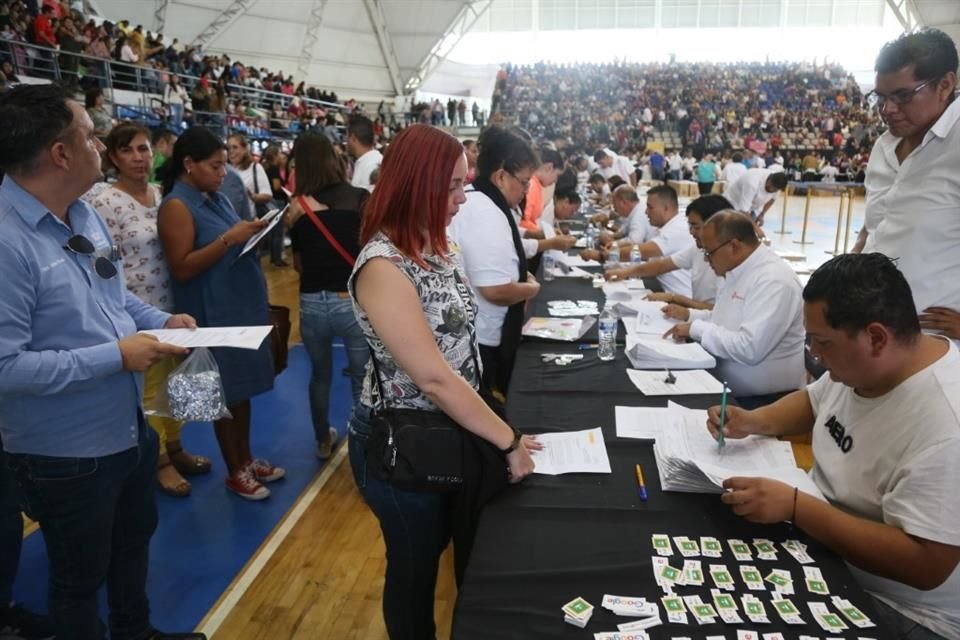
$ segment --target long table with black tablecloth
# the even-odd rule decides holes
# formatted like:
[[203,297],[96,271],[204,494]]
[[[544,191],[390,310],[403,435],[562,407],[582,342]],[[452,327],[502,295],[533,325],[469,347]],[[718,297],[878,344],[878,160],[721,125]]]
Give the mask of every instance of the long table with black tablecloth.
[[[721,559],[700,558],[707,579],[703,587],[678,587],[679,595],[697,594],[710,603],[709,563],[724,563],[735,577],[737,604],[745,624],[733,626],[720,623],[698,626],[691,614],[688,625],[669,624],[661,604],[662,625],[648,630],[651,639],[686,637],[696,640],[716,635],[736,640],[738,628],[766,633],[781,631],[788,640],[801,636],[885,639],[892,636],[878,628],[825,632],[815,622],[805,603],[822,600],[836,613],[829,597],[807,593],[802,566],[778,545],[778,561],[763,561],[754,556],[752,563],[766,576],[772,568],[788,569],[792,573],[796,594],[788,597],[797,605],[806,626],[785,625],[769,602],[773,590],[752,592],[762,600],[771,624],[749,624],[738,599],[746,591],[726,540],[766,537],[778,543],[788,539],[802,539],[824,576],[831,594],[849,599],[875,621],[874,606],[839,557],[788,525],[754,525],[735,515],[715,495],[664,493],[661,489],[652,446],[650,442],[615,437],[614,406],[665,406],[669,397],[645,397],[632,385],[624,371],[629,365],[621,346],[614,361],[599,361],[594,350],[583,351],[585,358],[564,367],[542,362],[541,353],[581,352],[576,344],[525,341],[520,345],[507,405],[510,424],[529,433],[578,430],[602,426],[612,470],[611,474],[534,475],[510,489],[485,509],[455,611],[452,633],[453,640],[483,640],[592,639],[595,632],[617,631],[617,625],[634,619],[617,616],[601,607],[602,595],[639,596],[657,602],[663,594],[654,579],[651,562],[653,533],[688,537],[715,536],[725,543]],[[602,292],[587,281],[560,279],[544,284],[530,311],[543,315],[547,299],[602,299]],[[560,607],[579,595],[595,606],[594,615],[584,630],[565,623]],[[690,408],[704,409],[720,400],[714,396],[684,396],[673,399]],[[639,501],[634,469],[638,462],[644,471],[650,500]],[[671,565],[680,569],[684,561],[675,547]]]

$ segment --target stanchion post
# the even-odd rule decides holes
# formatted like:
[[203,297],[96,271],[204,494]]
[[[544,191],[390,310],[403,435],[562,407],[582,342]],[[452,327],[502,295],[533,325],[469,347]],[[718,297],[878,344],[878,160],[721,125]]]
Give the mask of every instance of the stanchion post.
[[854,196],[854,189],[850,187],[847,191],[848,200],[847,203],[847,212],[846,227],[844,237],[844,253],[848,252],[848,247],[852,222],[852,212]]
[[843,226],[844,204],[844,200],[846,196],[846,191],[840,191],[840,198],[834,247],[832,251],[827,250],[825,253],[835,256],[839,254],[839,247],[841,235],[841,230]]
[[793,242],[802,245],[813,243],[807,241],[806,237],[808,225],[809,212],[811,200],[811,195],[812,187],[807,183],[806,190],[806,199],[804,211],[804,216],[802,226],[801,239]]
[[781,219],[781,228],[777,233],[781,235],[789,234],[792,232],[785,229],[785,223],[789,198],[792,194],[793,190],[793,186],[789,183],[785,190],[784,194]]

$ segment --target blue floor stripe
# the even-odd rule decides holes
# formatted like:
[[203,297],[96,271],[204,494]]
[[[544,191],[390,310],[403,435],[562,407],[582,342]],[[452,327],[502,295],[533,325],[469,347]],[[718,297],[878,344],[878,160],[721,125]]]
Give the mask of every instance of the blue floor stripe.
[[[189,451],[206,455],[215,462],[211,474],[192,478],[193,490],[190,498],[180,499],[158,494],[160,523],[152,541],[148,588],[154,624],[163,630],[187,630],[195,627],[320,469],[311,423],[307,387],[310,374],[310,362],[301,344],[291,350],[288,370],[278,377],[274,390],[253,400],[252,446],[254,454],[286,468],[287,478],[269,485],[273,496],[259,503],[247,501],[228,493],[224,487],[225,470],[210,424],[190,424],[183,429],[183,443]],[[38,532],[25,540],[18,579],[15,585],[15,598],[35,610],[46,611],[47,562],[42,537]],[[334,352],[334,372],[331,396],[331,422],[343,437],[350,409],[350,379],[339,373],[347,365],[343,348],[335,348]]]

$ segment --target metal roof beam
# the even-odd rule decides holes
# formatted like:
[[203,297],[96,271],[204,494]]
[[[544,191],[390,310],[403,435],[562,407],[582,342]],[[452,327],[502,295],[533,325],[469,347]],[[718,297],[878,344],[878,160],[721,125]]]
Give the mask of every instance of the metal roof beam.
[[163,33],[165,26],[168,9],[169,0],[155,0],[155,4],[153,20],[153,29],[155,33]]
[[251,9],[260,0],[235,0],[218,14],[194,39],[192,43],[194,45],[202,44],[207,47],[241,16]]
[[314,0],[311,9],[309,22],[308,22],[301,47],[301,52],[298,59],[298,76],[300,80],[306,81],[309,75],[309,69],[312,62],[315,46],[318,40],[318,34],[323,21],[323,17],[328,0]]
[[402,95],[404,89],[396,53],[388,30],[386,26],[380,0],[363,0],[372,27],[389,74],[392,85],[396,95]]
[[442,63],[461,40],[465,34],[469,32],[480,17],[489,9],[494,0],[465,0],[463,6],[446,30],[443,37],[433,47],[408,80],[404,89],[404,94],[409,94],[417,90],[436,68]]

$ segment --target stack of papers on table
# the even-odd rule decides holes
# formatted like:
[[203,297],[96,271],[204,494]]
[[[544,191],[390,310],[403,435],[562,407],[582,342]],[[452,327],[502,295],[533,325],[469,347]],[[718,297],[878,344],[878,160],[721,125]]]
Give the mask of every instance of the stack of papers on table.
[[537,436],[538,441],[544,445],[543,449],[532,454],[535,465],[534,474],[555,475],[567,473],[612,473],[602,431],[598,426],[597,428],[574,432],[543,433]]
[[593,274],[584,270],[579,266],[569,265],[561,258],[556,258],[555,260],[556,266],[548,271],[555,277],[580,278],[593,279]]
[[596,322],[596,318],[589,316],[582,318],[563,318],[531,317],[523,327],[521,335],[546,339],[572,342],[581,338]]
[[716,359],[706,351],[697,343],[677,343],[672,340],[652,335],[632,334],[628,332],[626,339],[626,354],[635,369],[714,369],[717,365]]
[[665,396],[711,394],[721,394],[723,390],[722,383],[705,370],[700,369],[672,372],[652,370],[643,371],[632,369],[627,369],[628,376],[632,383],[646,396]]
[[660,337],[680,322],[674,319],[664,317],[662,310],[665,305],[661,302],[634,299],[626,302],[618,302],[615,307],[623,319],[628,335],[652,335]]
[[608,302],[634,301],[632,300],[642,301],[648,292],[644,285],[643,280],[639,279],[629,279],[629,280],[610,282],[605,282],[602,287],[603,292]]
[[701,493],[723,493],[722,484],[725,479],[736,476],[764,477],[779,480],[821,499],[822,495],[807,474],[796,466],[790,443],[762,436],[751,436],[741,439],[726,439],[724,446],[720,448],[707,429],[707,412],[671,405],[673,425],[661,431],[653,445],[662,488],[666,491]]
[[554,317],[583,317],[589,315],[599,315],[599,308],[597,302],[590,300],[552,300],[547,303],[550,315]]

